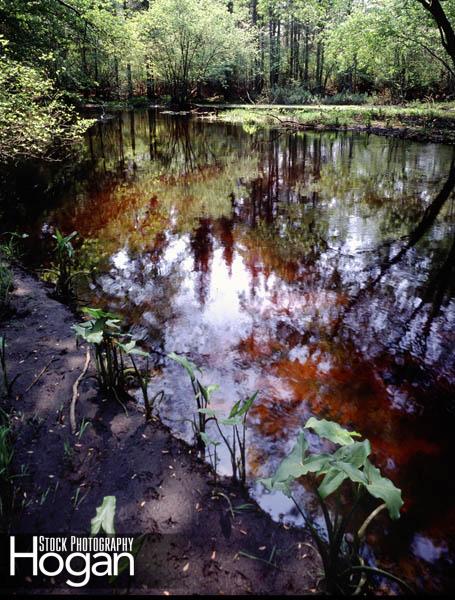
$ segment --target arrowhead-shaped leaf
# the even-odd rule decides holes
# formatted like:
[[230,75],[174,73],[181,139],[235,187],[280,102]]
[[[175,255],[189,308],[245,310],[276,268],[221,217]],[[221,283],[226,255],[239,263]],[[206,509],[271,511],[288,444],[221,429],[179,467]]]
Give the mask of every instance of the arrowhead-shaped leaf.
[[379,499],[381,499],[386,503],[391,519],[398,519],[400,516],[400,510],[403,504],[401,493],[401,490],[394,485],[390,480],[382,476],[379,470],[373,466],[371,462],[367,459],[365,466],[364,471],[368,481],[366,488],[370,494]]
[[303,474],[303,463],[308,445],[307,441],[306,441],[304,432],[300,432],[298,436],[297,442],[290,454],[283,460],[272,478],[272,483],[283,482],[287,481],[290,478],[295,479],[299,477]]
[[353,443],[353,437],[360,437],[361,434],[357,432],[351,432],[341,427],[338,423],[326,420],[319,420],[312,416],[307,422],[305,426],[306,429],[312,429],[321,437],[343,446],[348,445]]
[[291,485],[293,481],[292,479],[286,480],[288,481],[273,482],[271,478],[262,478],[257,481],[262,484],[267,490],[272,491],[279,491],[283,492],[286,496],[291,497]]
[[192,381],[194,381],[196,378],[195,372],[197,371],[201,372],[199,368],[195,364],[188,360],[185,356],[179,355],[173,352],[172,352],[166,356],[176,362],[182,366],[186,370]]

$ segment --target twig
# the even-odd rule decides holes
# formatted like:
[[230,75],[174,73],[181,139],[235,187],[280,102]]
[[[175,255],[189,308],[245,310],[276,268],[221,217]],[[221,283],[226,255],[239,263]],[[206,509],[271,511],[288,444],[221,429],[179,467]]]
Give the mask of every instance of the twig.
[[24,393],[24,394],[28,393],[46,371],[55,358],[55,355],[53,355],[50,360],[40,372],[34,380],[26,389]]
[[71,403],[70,408],[70,418],[71,430],[73,434],[76,432],[77,426],[76,424],[75,407],[78,395],[78,390],[79,384],[85,375],[87,371],[90,360],[90,348],[87,346],[85,363],[82,371],[76,380],[73,385],[73,391]]

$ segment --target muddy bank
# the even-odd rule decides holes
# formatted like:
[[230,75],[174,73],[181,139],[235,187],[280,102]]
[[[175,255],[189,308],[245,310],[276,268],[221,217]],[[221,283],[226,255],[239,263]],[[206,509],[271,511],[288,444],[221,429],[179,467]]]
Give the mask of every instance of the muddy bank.
[[[316,554],[301,530],[286,529],[269,518],[241,491],[226,481],[214,488],[210,468],[195,456],[194,449],[176,438],[159,422],[146,423],[141,408],[131,401],[127,406],[127,415],[117,403],[104,398],[98,393],[92,365],[81,383],[76,412],[79,433],[72,436],[69,423],[69,410],[73,384],[83,369],[86,348],[76,345],[71,326],[76,319],[68,308],[51,298],[45,285],[16,266],[11,316],[0,325],[8,344],[8,367],[11,380],[18,375],[8,402],[14,436],[13,485],[13,504],[7,533],[89,533],[91,519],[105,495],[115,495],[117,500],[116,529],[118,534],[151,533],[138,557],[134,581],[129,582],[129,590],[144,593],[309,593],[316,590],[321,570]],[[241,555],[241,551],[267,560],[274,546],[276,550],[276,567]],[[228,495],[233,508],[248,502],[250,508],[229,513],[227,500],[216,492]],[[69,591],[50,585],[47,591]],[[30,582],[23,591],[37,591]]]

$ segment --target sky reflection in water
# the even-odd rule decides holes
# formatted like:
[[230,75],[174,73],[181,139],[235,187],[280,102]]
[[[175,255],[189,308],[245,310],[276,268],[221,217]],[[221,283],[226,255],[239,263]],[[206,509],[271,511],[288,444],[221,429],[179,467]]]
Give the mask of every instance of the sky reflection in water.
[[[268,475],[292,445],[296,434],[312,413],[358,430],[372,441],[376,461],[403,490],[406,511],[398,524],[384,519],[369,537],[372,542],[388,533],[385,557],[399,562],[402,576],[420,577],[436,587],[453,554],[454,519],[451,433],[454,419],[454,221],[452,148],[355,134],[278,134],[138,112],[127,113],[90,133],[81,175],[59,195],[59,207],[40,216],[36,231],[45,223],[78,230],[85,241],[80,251],[86,262],[101,269],[90,299],[121,313],[150,347],[185,353],[204,370],[204,380],[222,386],[214,401],[226,413],[236,399],[259,389],[261,394],[250,415],[249,466],[252,478]],[[194,409],[189,384],[179,367],[171,363],[151,385],[154,390],[165,388],[169,398],[161,408],[163,419],[184,436],[191,434],[184,421]],[[254,492],[268,511],[298,520],[283,496],[262,496],[257,485]]]

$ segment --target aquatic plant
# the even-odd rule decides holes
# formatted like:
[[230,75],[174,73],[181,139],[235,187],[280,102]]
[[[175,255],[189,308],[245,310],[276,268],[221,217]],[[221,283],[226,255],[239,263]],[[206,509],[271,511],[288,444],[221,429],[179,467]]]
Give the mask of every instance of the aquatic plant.
[[91,521],[91,536],[97,535],[101,531],[108,535],[115,535],[115,528],[114,523],[116,508],[116,496],[105,496],[101,505],[96,508],[96,514]]
[[[220,417],[215,410],[209,407],[199,409],[200,413],[204,414],[206,418],[206,422],[213,420],[217,429],[227,448],[231,457],[232,475],[234,481],[239,480],[244,486],[246,482],[246,423],[248,413],[252,405],[258,394],[258,390],[252,395],[244,400],[240,400],[235,403],[227,417]],[[222,426],[232,427],[232,434],[230,439],[224,432]]]
[[[119,348],[130,358],[134,372],[140,387],[144,403],[145,411],[145,417],[147,421],[151,419],[155,403],[162,399],[165,395],[163,390],[158,391],[153,398],[150,398],[148,392],[148,384],[150,380],[149,358],[149,354],[137,348],[135,339],[127,342],[118,342]],[[134,357],[135,354],[146,358],[146,365],[144,370],[140,370]],[[131,370],[126,370],[125,373],[131,372]]]
[[[219,443],[209,437],[206,433],[207,422],[213,420],[218,431],[230,454],[233,480],[245,484],[246,480],[246,424],[248,412],[257,396],[258,392],[247,398],[236,402],[227,417],[221,417],[210,405],[210,400],[213,393],[219,389],[219,385],[213,384],[205,386],[196,375],[197,372],[201,373],[200,369],[185,357],[171,352],[168,357],[175,361],[185,369],[190,378],[197,408],[197,415],[192,418],[198,446],[203,449],[214,445],[214,465],[216,477],[216,447]],[[232,431],[231,437],[225,434],[222,426],[231,427]]]
[[55,245],[53,250],[54,260],[53,266],[49,269],[44,270],[52,275],[55,281],[55,293],[58,298],[68,301],[75,297],[74,280],[81,275],[87,275],[86,271],[76,271],[75,260],[75,252],[72,241],[79,234],[75,231],[65,237],[57,227],[52,237],[55,239]]
[[[360,553],[362,541],[369,524],[383,509],[387,509],[392,519],[398,519],[403,503],[400,490],[388,479],[382,476],[379,469],[370,462],[371,447],[369,440],[355,441],[361,435],[341,427],[338,423],[311,417],[307,422],[303,431],[299,433],[296,444],[291,452],[279,465],[272,478],[258,480],[270,491],[280,490],[292,500],[314,539],[323,563],[326,591],[330,593],[359,594],[370,576],[374,575],[389,578],[409,590],[409,586],[395,575],[374,567],[365,565]],[[319,503],[325,523],[326,533],[321,532],[310,515],[303,509],[292,494],[292,485],[303,478],[312,488]],[[358,530],[352,530],[353,517],[358,513],[361,499],[368,494],[383,501],[367,518]],[[320,438],[331,441],[337,447],[331,452],[311,452],[306,436],[307,429],[313,430]],[[340,492],[343,482],[348,482],[352,488],[354,499],[349,509],[342,515]],[[327,500],[330,496],[334,496],[336,509],[331,514]],[[317,488],[313,482],[321,478]]]
[[9,236],[6,240],[0,242],[0,254],[2,254],[5,259],[10,260],[16,260],[20,258],[22,253],[20,248],[19,241],[20,240],[28,238],[28,234],[22,233],[22,234],[15,232],[4,232],[0,237]]
[[[147,388],[148,378],[148,363],[144,374],[139,368],[133,356],[139,356],[149,359],[149,354],[137,347],[137,340],[132,339],[131,334],[121,332],[121,320],[114,314],[96,308],[84,307],[83,312],[91,318],[72,327],[76,335],[90,345],[94,352],[95,361],[98,381],[102,390],[108,395],[116,399],[122,405],[121,398],[126,396],[127,384],[133,372],[136,376],[143,395],[147,420],[151,417],[155,399],[159,396],[160,392],[150,401]],[[125,362],[127,357],[131,360],[132,367]]]
[[211,395],[220,388],[217,384],[204,386],[200,380],[196,375],[196,372],[202,373],[199,368],[185,357],[172,352],[167,356],[182,366],[189,375],[197,408],[197,415],[193,417],[193,426],[196,436],[197,442],[200,448],[204,448],[204,442],[200,435],[206,432],[206,423],[208,419],[204,411],[209,405]]
[[[200,434],[201,439],[205,446],[207,450],[210,463],[212,467],[214,474],[214,482],[216,485],[217,479],[217,466],[218,462],[217,451],[217,447],[222,443],[218,441],[213,439],[209,435],[204,432]],[[212,446],[213,448],[213,454],[209,451]]]

